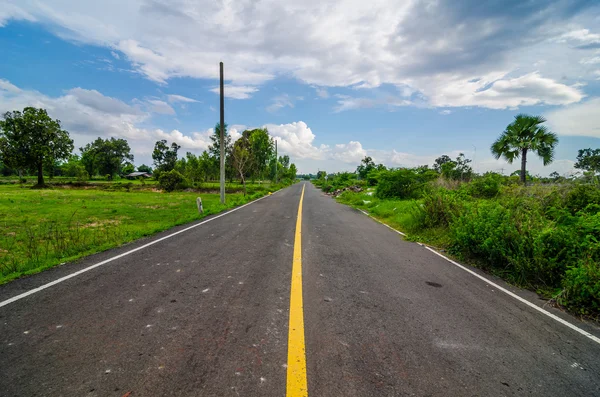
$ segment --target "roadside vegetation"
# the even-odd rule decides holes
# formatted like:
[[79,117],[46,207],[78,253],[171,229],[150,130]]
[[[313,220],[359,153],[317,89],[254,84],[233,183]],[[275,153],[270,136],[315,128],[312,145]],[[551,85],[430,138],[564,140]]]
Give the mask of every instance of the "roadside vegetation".
[[[313,182],[326,192],[336,195],[340,202],[365,210],[373,216],[408,234],[408,239],[428,244],[503,278],[513,284],[534,290],[576,314],[597,317],[600,313],[600,186],[597,179],[600,169],[600,149],[581,149],[578,154],[576,166],[582,173],[565,178],[554,171],[549,177],[530,176],[526,169],[526,161],[511,177],[491,172],[480,175],[474,173],[469,160],[462,155],[455,159],[443,155],[430,167],[388,169],[366,157],[354,173],[327,174],[321,171]],[[555,136],[540,126],[540,118],[518,116],[491,148],[493,154],[508,160],[522,159],[524,151],[542,157],[545,164],[550,164],[557,141]]]
[[[221,204],[219,199],[220,125],[216,125],[209,149],[198,155],[190,152],[181,157],[178,144],[164,140],[156,141],[152,155],[152,167],[145,164],[135,167],[132,151],[127,140],[121,138],[97,139],[74,151],[73,141],[57,120],[52,120],[44,109],[28,108],[21,111],[7,112],[0,122],[0,284],[21,276],[38,272],[50,267],[108,249],[248,202],[293,183],[296,179],[296,167],[287,155],[276,157],[274,141],[267,129],[244,130],[241,138],[233,142],[224,125],[225,145],[226,204]],[[199,213],[196,203],[197,196],[202,198],[204,213]]]

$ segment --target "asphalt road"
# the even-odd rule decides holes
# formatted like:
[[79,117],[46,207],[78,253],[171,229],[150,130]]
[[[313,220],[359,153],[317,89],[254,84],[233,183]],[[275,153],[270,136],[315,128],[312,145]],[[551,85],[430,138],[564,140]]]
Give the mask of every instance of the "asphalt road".
[[[394,232],[357,211],[336,203],[308,183],[295,185],[234,212],[86,272],[0,308],[0,396],[285,396],[291,283],[295,231],[300,192],[305,184],[302,218],[302,287],[308,396],[600,396],[600,344],[542,314],[416,244],[405,242]],[[172,233],[173,229],[158,236],[1,286],[0,302]],[[599,337],[600,329],[547,306],[550,311]],[[494,281],[538,305],[544,304],[533,295]]]

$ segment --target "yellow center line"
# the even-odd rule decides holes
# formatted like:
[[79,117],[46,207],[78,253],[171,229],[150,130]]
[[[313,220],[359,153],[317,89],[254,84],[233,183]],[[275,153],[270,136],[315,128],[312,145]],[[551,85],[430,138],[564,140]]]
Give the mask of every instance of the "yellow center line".
[[304,397],[308,396],[307,384],[305,342],[303,311],[302,282],[301,232],[302,220],[302,206],[305,186],[303,185],[298,211],[295,234],[291,283],[289,321],[288,354],[287,367],[287,378],[286,397]]

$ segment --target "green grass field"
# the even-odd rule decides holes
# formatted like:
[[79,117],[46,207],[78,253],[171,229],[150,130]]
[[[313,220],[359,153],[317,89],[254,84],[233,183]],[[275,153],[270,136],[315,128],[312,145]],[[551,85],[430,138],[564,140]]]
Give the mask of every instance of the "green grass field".
[[[224,210],[250,201],[280,188],[266,184],[249,186],[248,195],[244,196],[240,193],[228,194],[226,206],[219,204],[219,195],[214,193],[182,192],[165,193],[154,190],[152,186],[128,188],[124,184],[113,184],[110,190],[97,186],[86,186],[79,188],[60,188],[36,190],[16,184],[0,184],[0,284],[24,275],[36,273],[50,267],[117,246]],[[203,199],[204,214],[199,214],[196,205],[198,195]],[[218,183],[213,187],[218,190]]]

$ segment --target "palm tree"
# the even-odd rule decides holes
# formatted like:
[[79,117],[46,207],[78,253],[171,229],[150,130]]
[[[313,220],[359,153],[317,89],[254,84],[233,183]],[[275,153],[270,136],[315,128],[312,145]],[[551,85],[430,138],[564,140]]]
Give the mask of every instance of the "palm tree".
[[521,158],[521,167],[520,178],[522,183],[526,184],[526,165],[528,152],[531,151],[538,155],[542,160],[544,165],[550,164],[554,158],[554,151],[558,141],[557,135],[549,131],[546,127],[541,125],[547,120],[540,116],[533,116],[522,114],[518,114],[512,123],[508,125],[506,129],[498,139],[491,145],[491,151],[496,160],[503,156],[511,165],[516,158]]

